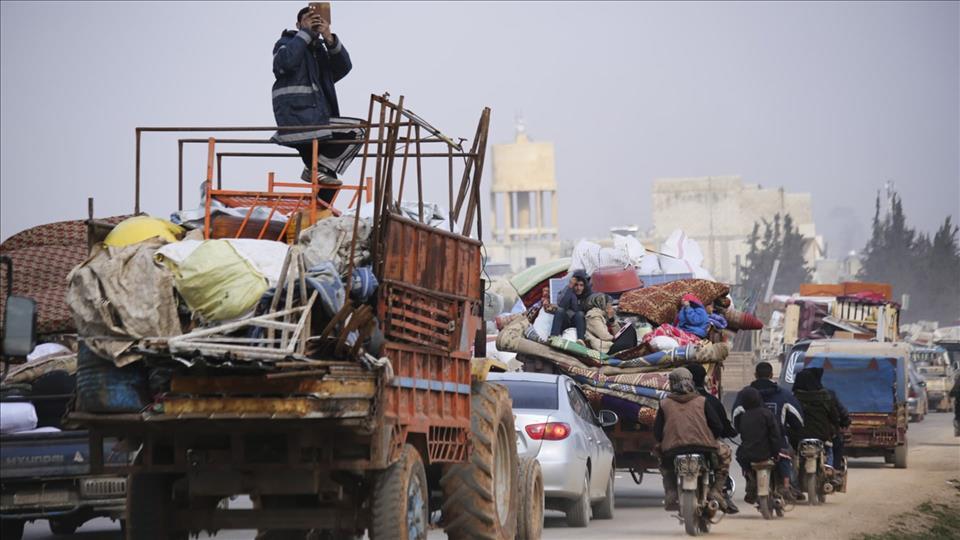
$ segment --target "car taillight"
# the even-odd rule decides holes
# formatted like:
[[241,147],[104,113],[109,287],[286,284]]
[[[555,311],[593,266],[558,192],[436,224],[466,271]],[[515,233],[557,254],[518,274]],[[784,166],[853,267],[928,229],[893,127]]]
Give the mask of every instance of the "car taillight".
[[567,423],[553,422],[549,423],[530,424],[526,426],[525,430],[532,439],[539,440],[561,440],[566,438],[571,432],[571,428]]

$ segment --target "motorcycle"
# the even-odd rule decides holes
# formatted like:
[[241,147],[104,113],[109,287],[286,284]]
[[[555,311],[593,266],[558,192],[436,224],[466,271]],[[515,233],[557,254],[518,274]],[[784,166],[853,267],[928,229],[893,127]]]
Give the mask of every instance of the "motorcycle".
[[803,490],[806,494],[808,505],[818,505],[825,502],[826,496],[834,491],[835,487],[834,480],[834,469],[826,464],[825,443],[818,439],[801,439],[798,454],[800,462],[800,471],[802,475],[801,483]]
[[764,519],[770,519],[774,516],[783,517],[785,511],[791,509],[775,487],[777,483],[773,459],[751,463],[752,473],[754,477],[757,493],[756,505]]
[[706,456],[699,454],[682,454],[675,457],[674,464],[677,477],[680,508],[680,520],[683,524],[688,535],[695,536],[709,532],[710,525],[718,523],[724,515],[719,509],[719,504],[714,500],[707,500],[711,485],[714,480],[714,471],[708,464]]

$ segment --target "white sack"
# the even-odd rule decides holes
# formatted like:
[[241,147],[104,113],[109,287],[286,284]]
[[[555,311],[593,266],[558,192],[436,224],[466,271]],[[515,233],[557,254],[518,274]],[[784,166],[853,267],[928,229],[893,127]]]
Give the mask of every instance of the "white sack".
[[27,354],[27,361],[32,362],[36,360],[55,355],[62,355],[69,354],[73,351],[62,345],[57,343],[43,343],[36,346],[31,353]]
[[[275,287],[280,278],[283,262],[290,246],[282,242],[268,240],[246,239],[226,239],[236,252],[268,280],[268,287]],[[178,242],[170,243],[157,250],[159,256],[175,264],[179,265],[202,244],[204,240],[183,240]]]
[[598,244],[584,240],[581,240],[574,248],[569,272],[572,273],[578,270],[584,270],[588,276],[593,274],[598,268],[613,267],[625,268],[631,265],[631,258],[625,249],[603,248]]
[[655,336],[649,342],[651,347],[656,351],[669,351],[679,347],[678,341],[671,337],[667,336]]
[[660,252],[668,256],[660,257],[660,266],[665,274],[690,273],[699,279],[713,280],[711,274],[701,266],[704,258],[703,253],[697,242],[691,238],[690,239],[682,229],[675,229],[667,240],[662,243]]
[[554,318],[554,314],[548,313],[544,310],[541,309],[533,325],[534,330],[541,339],[545,340],[549,338]]
[[33,404],[28,402],[2,402],[0,405],[0,433],[5,434],[15,433],[32,430],[37,427],[38,420],[35,408]]

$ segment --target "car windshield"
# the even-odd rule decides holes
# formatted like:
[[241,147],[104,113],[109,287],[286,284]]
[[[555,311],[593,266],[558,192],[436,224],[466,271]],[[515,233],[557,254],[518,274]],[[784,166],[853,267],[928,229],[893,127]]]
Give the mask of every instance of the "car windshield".
[[512,399],[514,409],[544,409],[555,410],[559,408],[557,385],[553,382],[506,380],[501,379],[496,382],[506,387]]

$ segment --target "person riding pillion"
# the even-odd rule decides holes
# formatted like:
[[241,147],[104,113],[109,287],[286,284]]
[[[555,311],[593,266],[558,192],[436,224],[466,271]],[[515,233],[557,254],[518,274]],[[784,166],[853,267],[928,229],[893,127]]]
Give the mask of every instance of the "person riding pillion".
[[[281,127],[302,126],[337,126],[330,128],[307,127],[301,130],[278,130],[270,140],[297,150],[305,166],[301,179],[311,181],[312,143],[315,138],[319,141],[318,162],[318,180],[322,185],[338,186],[342,183],[338,178],[357,154],[365,131],[356,119],[341,118],[335,83],[344,78],[352,69],[350,57],[339,36],[331,31],[330,24],[307,6],[298,12],[296,30],[284,30],[273,48],[273,71],[275,79],[272,89],[272,105],[277,125]],[[329,202],[330,196],[327,192],[320,197]],[[347,144],[335,141],[357,140]]]
[[707,403],[705,398],[697,392],[690,371],[684,368],[677,368],[669,373],[670,392],[660,403],[654,424],[654,434],[659,446],[661,471],[665,493],[665,510],[670,511],[679,509],[679,496],[673,460],[677,455],[685,453],[703,453],[717,455],[718,469],[708,495],[719,504],[721,510],[726,511],[727,507],[722,493],[723,483],[728,474],[730,463],[729,452],[725,458],[717,452],[719,443],[717,439],[722,435],[724,428],[722,421]]

